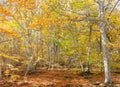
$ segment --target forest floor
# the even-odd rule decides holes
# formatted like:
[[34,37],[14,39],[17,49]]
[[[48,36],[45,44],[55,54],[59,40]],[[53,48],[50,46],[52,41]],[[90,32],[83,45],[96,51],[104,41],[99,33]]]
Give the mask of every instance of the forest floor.
[[[49,70],[43,69],[39,69],[36,71],[28,74],[26,80],[24,77],[21,72],[20,77],[21,78],[14,80],[10,79],[6,79],[0,80],[0,87],[105,87],[103,83],[104,81],[104,73],[95,73],[88,75],[81,74],[79,71],[73,70]],[[117,85],[111,87],[120,87],[120,73],[112,73],[112,79],[114,83],[115,84]]]

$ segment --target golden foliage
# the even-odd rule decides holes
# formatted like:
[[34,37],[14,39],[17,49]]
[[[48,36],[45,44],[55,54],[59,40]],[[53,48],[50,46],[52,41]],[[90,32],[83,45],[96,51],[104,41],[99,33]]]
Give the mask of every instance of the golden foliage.
[[17,38],[21,37],[20,36],[20,34],[19,34],[15,31],[12,29],[11,28],[8,23],[3,23],[5,22],[1,23],[0,24],[0,32],[5,32],[3,33],[11,35]]

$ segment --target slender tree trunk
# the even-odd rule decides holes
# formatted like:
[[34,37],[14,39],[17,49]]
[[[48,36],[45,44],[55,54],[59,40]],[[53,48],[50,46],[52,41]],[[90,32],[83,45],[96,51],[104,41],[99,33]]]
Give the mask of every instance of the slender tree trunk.
[[54,62],[57,62],[57,54],[58,48],[56,43],[54,43]]
[[39,37],[38,36],[38,31],[36,34],[36,57],[38,60],[38,41]]
[[57,58],[58,63],[60,64],[60,44],[58,44],[58,47]]
[[85,72],[88,73],[90,73],[90,58],[91,46],[92,33],[92,28],[91,27],[93,26],[89,25],[89,35],[88,42],[88,46],[87,59],[86,68]]
[[56,63],[60,63],[60,58],[59,60],[60,56],[60,45],[56,43],[54,43],[54,62]]
[[49,71],[52,67],[52,49],[51,45],[52,45],[51,41],[49,42],[48,43],[48,54],[49,62],[48,69]]
[[28,39],[27,37],[28,41],[28,54],[29,62],[28,67],[28,71],[32,71],[35,70],[34,61],[34,60],[33,56],[34,58],[33,54],[33,50],[31,44],[32,43],[31,40],[31,32],[32,31],[28,30]]
[[36,32],[36,38],[35,39],[36,43],[36,47],[35,51],[36,49],[35,58],[35,71],[39,62],[38,55],[38,43],[39,37],[38,36],[38,32]]
[[108,50],[107,45],[107,41],[105,29],[105,10],[104,6],[105,0],[101,0],[97,2],[100,2],[98,3],[99,7],[100,19],[100,28],[102,43],[103,54],[104,60],[104,68],[105,72],[104,70],[105,74],[105,83],[107,84],[111,84],[111,78],[110,71],[109,58]]
[[43,37],[42,28],[40,28],[40,56],[43,60],[43,63],[41,65],[45,66],[45,61],[44,57],[43,44]]
[[101,59],[100,62],[100,71],[102,72],[103,71],[103,67],[102,56],[101,57],[102,51],[102,45],[101,34],[100,37],[100,41],[99,46],[100,46],[99,50],[100,48],[99,53],[99,58]]

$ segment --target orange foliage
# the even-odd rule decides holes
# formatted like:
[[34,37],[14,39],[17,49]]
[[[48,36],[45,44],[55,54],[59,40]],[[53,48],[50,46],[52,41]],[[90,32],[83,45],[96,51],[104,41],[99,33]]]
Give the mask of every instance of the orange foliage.
[[7,10],[4,8],[3,7],[0,3],[0,13],[1,13],[5,15],[10,16],[11,15],[10,8],[7,9]]
[[3,28],[0,27],[0,31],[13,36],[19,38],[20,36],[21,35],[11,29],[7,29]]

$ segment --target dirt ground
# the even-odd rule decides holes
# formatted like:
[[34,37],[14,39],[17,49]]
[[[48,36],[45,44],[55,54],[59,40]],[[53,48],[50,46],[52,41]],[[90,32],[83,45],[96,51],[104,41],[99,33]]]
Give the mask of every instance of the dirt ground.
[[[15,80],[10,79],[6,79],[0,80],[0,87],[103,87],[102,83],[104,82],[104,73],[94,73],[90,75],[88,75],[80,74],[80,72],[71,70],[51,70],[39,69],[36,71],[28,74],[26,80],[22,74],[21,74],[19,79]],[[115,85],[116,84],[120,84],[120,74],[114,73],[112,73],[112,79]],[[101,86],[99,86],[97,85],[99,84],[101,84]],[[113,86],[116,87],[120,87],[120,86]],[[98,84],[95,84],[97,83],[98,83]]]

